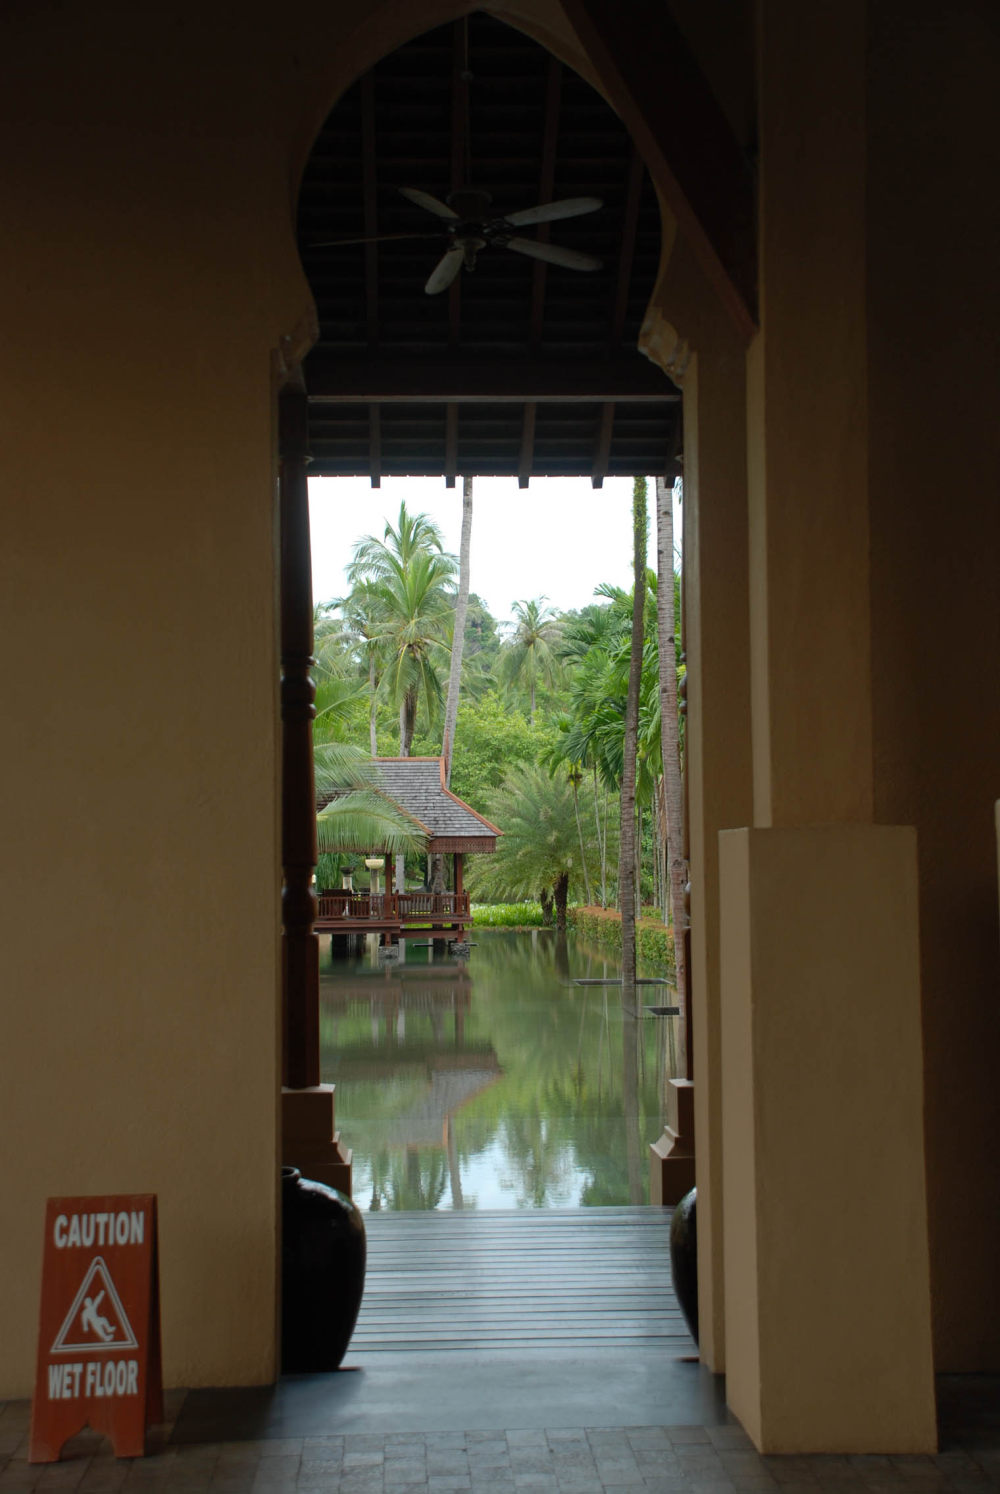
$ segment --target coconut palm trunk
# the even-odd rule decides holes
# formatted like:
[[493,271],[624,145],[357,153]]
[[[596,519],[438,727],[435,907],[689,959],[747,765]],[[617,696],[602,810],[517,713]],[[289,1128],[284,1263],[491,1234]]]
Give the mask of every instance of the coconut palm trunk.
[[634,998],[636,974],[636,779],[639,702],[644,635],[644,608],[646,583],[646,479],[636,476],[633,488],[633,555],[634,583],[630,657],[625,719],[623,774],[621,783],[619,881],[622,928],[622,985],[625,998]]
[[585,845],[579,808],[578,791],[583,772],[575,766],[571,769],[570,782],[573,793],[574,810],[580,844],[581,860],[581,869],[584,881],[586,904],[591,905],[592,897]]
[[674,548],[672,490],[659,476],[656,481],[657,533],[657,606],[662,749],[667,830],[667,857],[674,939],[675,967],[679,1004],[686,1011],[687,976],[684,933],[686,920],[685,894],[687,871],[684,855],[683,796],[677,706],[676,631],[674,572]]
[[470,584],[470,554],[473,500],[473,478],[467,475],[463,480],[463,503],[459,569],[459,584],[455,612],[442,747],[442,754],[445,760],[446,786],[450,787],[453,751],[460,687],[464,645],[464,639]]

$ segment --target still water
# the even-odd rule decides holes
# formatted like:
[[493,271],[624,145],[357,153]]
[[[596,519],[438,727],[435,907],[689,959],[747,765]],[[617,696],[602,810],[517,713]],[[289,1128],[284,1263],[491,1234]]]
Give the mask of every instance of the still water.
[[[648,1203],[648,1145],[662,1134],[665,1080],[676,1072],[676,1019],[653,1015],[647,1007],[673,1003],[673,990],[657,983],[638,986],[636,1004],[624,1008],[620,985],[575,983],[616,981],[620,971],[604,952],[546,930],[526,934],[474,929],[471,957],[461,961],[404,941],[403,963],[380,965],[373,939],[362,959],[330,961],[324,942],[321,996],[322,1079],[335,1084],[337,1125],[354,1154],[354,1197],[362,1209],[512,1209]],[[640,977],[663,977],[662,968],[640,968]]]

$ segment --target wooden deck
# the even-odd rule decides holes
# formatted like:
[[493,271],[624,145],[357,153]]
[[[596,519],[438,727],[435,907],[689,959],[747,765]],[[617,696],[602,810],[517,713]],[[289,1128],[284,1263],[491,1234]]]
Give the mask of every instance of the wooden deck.
[[351,1348],[352,1354],[473,1350],[551,1351],[595,1348],[666,1351],[674,1357],[696,1353],[672,1290],[669,1262],[669,1210],[651,1207],[608,1209],[367,1213],[368,1263],[365,1296]]

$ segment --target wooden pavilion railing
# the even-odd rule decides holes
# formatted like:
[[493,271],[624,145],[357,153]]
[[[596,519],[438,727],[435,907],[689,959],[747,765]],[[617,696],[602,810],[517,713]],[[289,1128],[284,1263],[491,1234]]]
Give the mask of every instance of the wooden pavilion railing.
[[340,918],[360,920],[412,922],[417,921],[439,921],[470,918],[471,914],[469,894],[449,892],[438,894],[421,892],[400,894],[394,892],[373,894],[344,891],[323,891],[319,897],[318,919],[323,922]]

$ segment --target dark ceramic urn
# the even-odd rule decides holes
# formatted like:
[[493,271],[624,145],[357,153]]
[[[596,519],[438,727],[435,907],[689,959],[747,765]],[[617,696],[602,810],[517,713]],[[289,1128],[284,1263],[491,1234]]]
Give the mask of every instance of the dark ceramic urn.
[[690,1332],[697,1345],[699,1339],[696,1206],[696,1188],[692,1188],[676,1205],[672,1214],[670,1230],[670,1249],[671,1267],[675,1293]]
[[337,1370],[346,1351],[355,1326],[363,1292],[366,1260],[366,1240],[363,1216],[351,1199],[329,1186],[302,1178],[297,1168],[282,1167],[282,1369],[287,1374]]

